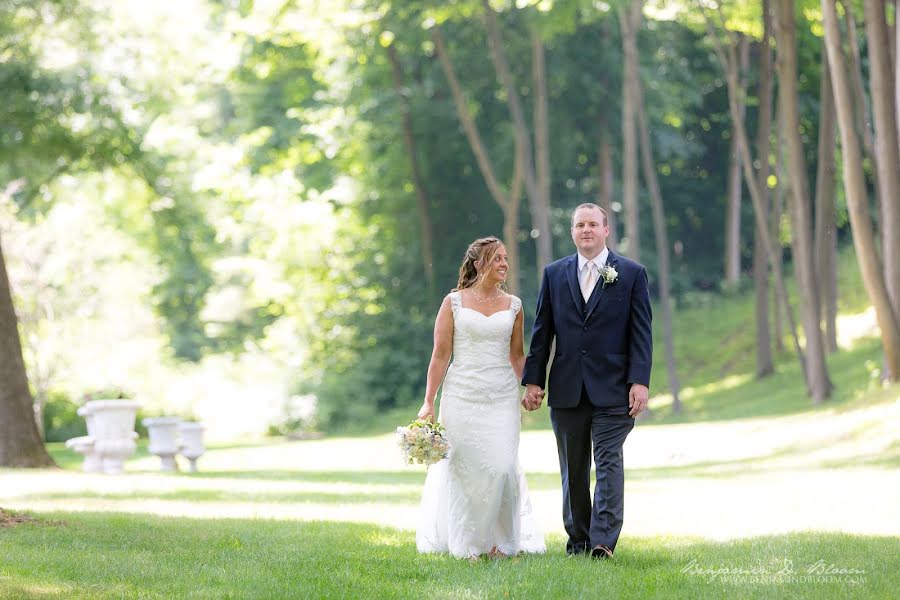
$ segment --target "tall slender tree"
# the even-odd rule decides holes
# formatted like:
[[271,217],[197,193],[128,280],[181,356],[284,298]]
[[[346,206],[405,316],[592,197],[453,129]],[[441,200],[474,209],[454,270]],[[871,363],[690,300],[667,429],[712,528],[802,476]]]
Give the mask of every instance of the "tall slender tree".
[[[741,202],[743,186],[739,150],[738,152],[736,137],[732,130],[730,142],[726,200],[724,273],[726,283],[733,286],[739,282],[741,271]],[[739,52],[740,86],[742,90],[746,89],[749,64],[749,36],[739,35]],[[745,113],[745,104],[742,100],[739,106],[742,118]]]
[[384,46],[390,63],[394,88],[399,104],[404,145],[410,164],[410,171],[414,185],[422,251],[422,264],[428,287],[429,297],[433,299],[436,295],[434,267],[433,236],[429,195],[419,164],[419,156],[412,121],[412,112],[407,94],[407,87],[400,58],[391,36],[382,36],[385,40]]
[[624,216],[624,250],[633,260],[640,261],[640,238],[638,184],[638,147],[633,78],[637,76],[640,70],[637,48],[636,33],[639,26],[642,13],[643,0],[627,0],[620,8],[618,13],[622,38],[624,70],[622,92],[622,162],[623,172],[622,181]]
[[[789,192],[789,186],[784,149],[786,144],[783,128],[780,117],[776,115],[776,136],[778,150],[775,154],[776,185],[772,195],[772,205],[768,224],[775,247],[774,261],[772,265],[772,271],[775,277],[783,280],[784,264],[784,251],[781,240],[781,226],[785,210],[786,198]],[[777,352],[784,352],[785,325],[790,311],[790,305],[785,305],[775,289],[773,296],[774,336],[774,347]]]
[[819,319],[819,296],[813,257],[812,228],[812,217],[806,178],[806,167],[800,129],[799,107],[797,79],[794,0],[783,0],[777,4],[775,24],[777,47],[776,70],[778,74],[779,92],[779,106],[783,119],[784,132],[786,136],[791,180],[790,208],[792,235],[792,252],[800,299],[800,309],[806,341],[806,360],[807,380],[814,404],[821,403],[830,397],[832,387],[825,360],[825,349]]
[[[900,3],[894,1],[894,23],[893,30],[894,48],[895,48],[893,57],[894,61],[895,100],[896,118],[899,125],[900,123],[900,28],[897,23],[898,15],[898,9],[900,9]],[[900,145],[900,126],[898,126],[898,145]]]
[[877,321],[881,330],[882,344],[890,377],[896,379],[900,370],[900,326],[889,296],[882,266],[876,246],[862,166],[862,158],[854,124],[853,104],[840,35],[835,0],[821,0],[827,54],[834,92],[838,126],[840,133],[844,186],[856,254],[866,289],[875,309]]
[[[597,204],[607,210],[609,233],[607,243],[612,247],[618,249],[619,238],[617,213],[612,209],[615,187],[615,180],[613,156],[613,136],[610,123],[605,110],[601,111],[598,120],[598,178],[599,182]],[[599,43],[604,53],[610,50],[612,36],[610,32],[610,19],[604,19],[601,23]],[[602,89],[609,89],[611,84],[608,69],[601,69],[598,75]]]
[[[867,47],[870,66],[870,86],[873,108],[875,132],[875,162],[882,188],[881,204],[882,224],[882,241],[885,277],[895,316],[900,314],[900,147],[898,143],[898,131],[894,98],[894,83],[890,57],[884,0],[864,0],[865,25],[868,41]],[[900,373],[892,373],[893,377],[900,377]]]
[[[849,66],[853,93],[855,102],[853,106],[854,110],[855,124],[863,143],[862,149],[864,158],[869,164],[874,165],[877,159],[874,138],[872,109],[865,87],[863,71],[862,57],[859,40],[857,20],[855,16],[853,3],[839,0],[843,9],[850,60]],[[879,170],[875,168],[873,174],[876,202],[880,209],[883,193]]]
[[538,260],[538,277],[543,272],[543,268],[553,260],[552,245],[552,232],[550,226],[550,190],[548,114],[543,42],[536,30],[531,32],[533,71],[533,82],[535,90],[535,144],[532,143],[520,97],[507,57],[497,14],[491,6],[489,0],[482,0],[483,12],[488,41],[489,53],[499,79],[504,88],[506,101],[511,117],[516,144],[519,148],[523,180],[529,204]]
[[526,151],[517,140],[514,150],[514,170],[509,188],[505,189],[500,183],[494,166],[468,105],[447,48],[440,26],[435,25],[430,29],[435,46],[435,50],[451,89],[458,116],[491,196],[503,212],[503,235],[507,245],[507,252],[510,265],[508,281],[511,293],[518,295],[520,287],[520,273],[517,242],[519,223],[519,209],[521,197],[523,163],[525,159]]
[[[757,186],[760,191],[764,221],[768,221],[768,215],[771,210],[771,195],[768,181],[770,170],[769,160],[771,145],[773,86],[773,58],[770,44],[771,34],[771,12],[769,0],[763,0],[763,38],[757,45],[759,56],[758,96],[759,102],[758,125],[756,144],[758,161]],[[768,284],[768,262],[762,236],[757,224],[754,228],[753,263],[756,334],[756,377],[761,378],[774,373],[769,321]]]
[[617,219],[616,214],[612,207],[614,192],[614,171],[612,155],[613,151],[613,145],[610,132],[604,118],[599,125],[598,158],[598,176],[599,180],[598,193],[598,204],[606,210],[608,215],[608,225],[610,234],[607,239],[608,243],[611,247],[618,247]]
[[835,111],[831,78],[826,56],[823,52],[823,62],[820,95],[817,171],[815,198],[815,251],[816,269],[821,300],[820,305],[820,315],[824,325],[826,349],[831,352],[837,351],[837,334],[836,330],[837,308],[837,250],[835,192],[836,183],[835,178]]
[[[773,269],[777,304],[783,307],[794,344],[795,351],[803,373],[807,375],[806,360],[800,344],[794,317],[789,302],[783,275],[780,268],[779,246],[774,243],[774,236],[770,234],[763,203],[763,197],[757,182],[744,121],[740,117],[739,100],[741,93],[739,82],[737,43],[732,33],[725,26],[725,21],[720,11],[714,18],[703,3],[698,3],[709,37],[714,46],[715,52],[725,74],[728,88],[729,111],[735,127],[745,180],[752,201],[757,228],[760,232],[769,262]],[[729,44],[723,44],[719,37],[720,30],[729,38]],[[717,17],[718,27],[712,21]],[[807,387],[810,392],[810,384],[807,378]],[[784,129],[779,123],[779,131]]]
[[[640,72],[624,78],[633,86],[631,97],[634,101],[639,133],[639,143],[645,183],[650,192],[658,265],[658,280],[663,319],[664,342],[669,390],[673,397],[673,412],[681,413],[680,387],[675,356],[674,344],[670,274],[670,261],[669,246],[664,207],[652,152],[652,146]],[[637,32],[629,30],[632,24],[629,19],[624,19],[622,35],[636,41]]]

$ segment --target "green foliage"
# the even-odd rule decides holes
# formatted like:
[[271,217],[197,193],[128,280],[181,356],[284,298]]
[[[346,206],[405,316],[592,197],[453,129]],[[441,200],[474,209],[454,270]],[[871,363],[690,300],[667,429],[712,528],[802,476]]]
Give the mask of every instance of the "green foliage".
[[79,405],[74,403],[65,393],[55,391],[48,394],[43,411],[44,439],[48,442],[62,442],[74,437],[82,436],[87,434],[85,421],[83,417],[76,415]]
[[[143,132],[127,124],[102,81],[87,61],[79,61],[69,70],[50,71],[39,65],[38,56],[29,38],[17,40],[5,52],[8,58],[0,62],[0,85],[7,91],[0,115],[0,180],[20,178],[23,183],[13,198],[24,208],[23,215],[36,215],[47,209],[47,184],[64,173],[74,174],[117,167],[128,162],[134,173],[143,178],[164,206],[161,210],[152,210],[155,249],[168,276],[155,288],[158,309],[166,320],[176,357],[198,360],[206,340],[199,317],[205,295],[212,283],[204,261],[214,236],[186,183],[166,172],[169,160],[142,148]],[[65,23],[89,25],[73,43],[91,47],[90,18],[96,16],[76,2],[42,2],[41,6],[25,7],[25,3],[5,3],[0,12],[0,33],[10,26],[52,31],[54,26],[64,27]]]
[[249,38],[246,43],[242,60],[234,76],[236,85],[227,110],[234,113],[236,122],[229,127],[254,140],[247,159],[251,170],[268,174],[276,174],[284,170],[292,170],[302,179],[304,187],[320,191],[331,187],[333,174],[329,159],[333,157],[333,150],[322,147],[322,141],[314,132],[317,125],[315,119],[324,117],[327,106],[319,99],[326,91],[322,76],[316,69],[317,57],[314,50],[298,39],[295,33],[290,32],[260,39]]
[[110,387],[86,392],[82,397],[82,403],[97,400],[124,399],[133,399],[133,394],[121,387]]

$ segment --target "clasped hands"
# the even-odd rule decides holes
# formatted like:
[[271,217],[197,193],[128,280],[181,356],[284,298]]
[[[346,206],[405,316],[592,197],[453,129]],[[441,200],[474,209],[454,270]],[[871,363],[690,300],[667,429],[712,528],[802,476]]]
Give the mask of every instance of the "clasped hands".
[[531,411],[539,409],[542,403],[545,393],[545,392],[539,385],[529,384],[526,387],[526,391],[521,401],[522,405],[526,410]]

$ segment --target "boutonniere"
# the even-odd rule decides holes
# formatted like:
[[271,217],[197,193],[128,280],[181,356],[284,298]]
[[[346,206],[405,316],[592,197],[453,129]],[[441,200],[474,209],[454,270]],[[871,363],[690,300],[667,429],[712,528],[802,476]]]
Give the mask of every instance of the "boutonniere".
[[618,274],[615,268],[609,265],[604,265],[600,271],[600,274],[602,278],[604,283],[604,287],[613,283],[617,280]]

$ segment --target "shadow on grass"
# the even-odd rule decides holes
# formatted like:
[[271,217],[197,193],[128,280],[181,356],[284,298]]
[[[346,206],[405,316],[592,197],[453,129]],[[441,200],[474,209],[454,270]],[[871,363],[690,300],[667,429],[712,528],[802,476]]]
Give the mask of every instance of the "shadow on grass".
[[[718,542],[700,539],[622,538],[613,561],[598,562],[587,558],[566,559],[562,537],[550,536],[547,555],[524,555],[503,561],[480,560],[473,564],[443,555],[418,555],[413,533],[381,527],[337,522],[300,523],[265,520],[216,520],[85,513],[55,513],[38,517],[66,521],[65,528],[28,524],[5,531],[0,544],[0,589],[3,597],[18,598],[285,598],[334,597],[363,598],[411,598],[427,592],[428,598],[574,598],[607,595],[626,598],[650,596],[704,598],[789,596],[811,598],[890,597],[898,585],[898,543],[897,538],[826,533],[800,533]],[[844,572],[825,576],[824,570]]]

